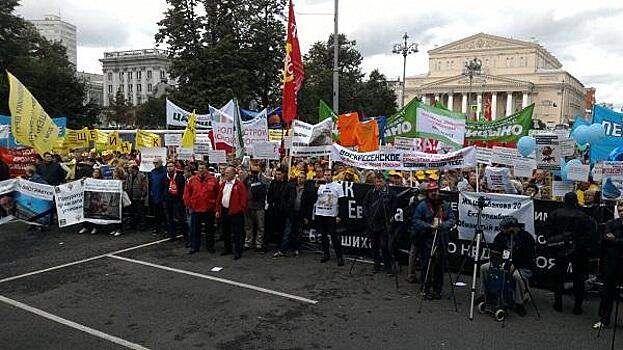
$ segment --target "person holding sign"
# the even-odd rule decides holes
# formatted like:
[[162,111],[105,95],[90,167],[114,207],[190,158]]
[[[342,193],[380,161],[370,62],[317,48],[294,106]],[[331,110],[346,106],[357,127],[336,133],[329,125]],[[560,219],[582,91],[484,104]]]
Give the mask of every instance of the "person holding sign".
[[332,171],[329,169],[324,169],[324,181],[318,189],[315,207],[315,215],[318,233],[321,237],[323,251],[324,255],[320,262],[323,263],[330,260],[329,243],[329,237],[330,235],[335,252],[338,266],[343,266],[344,263],[340,237],[337,235],[336,226],[341,222],[341,218],[339,217],[340,209],[346,206],[345,199],[345,194],[341,184],[333,181]]

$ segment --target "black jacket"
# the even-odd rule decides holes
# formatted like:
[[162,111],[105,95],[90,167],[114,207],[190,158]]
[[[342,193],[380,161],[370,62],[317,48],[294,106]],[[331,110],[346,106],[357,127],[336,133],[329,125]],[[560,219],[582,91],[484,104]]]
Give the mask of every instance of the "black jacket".
[[363,214],[369,229],[373,231],[386,231],[389,227],[391,217],[395,214],[396,208],[396,193],[390,188],[386,186],[380,191],[373,187],[366,194],[363,201]]
[[[513,235],[512,244],[512,256],[511,256],[513,265],[517,268],[526,268],[534,271],[536,254],[534,239],[531,234],[524,230],[520,230],[518,234]],[[501,252],[507,249],[510,253],[511,243],[511,236],[500,231],[495,237],[493,243],[490,248],[494,251]]]
[[267,201],[270,209],[275,210],[281,214],[287,214],[292,212],[292,208],[289,207],[291,200],[292,196],[295,196],[295,189],[294,184],[287,181],[272,181],[269,186],[267,193]]
[[571,237],[573,246],[576,253],[581,254],[587,254],[591,243],[591,238],[595,237],[596,228],[594,220],[578,208],[566,206],[555,210],[550,213],[547,220],[547,240],[556,239],[565,234]]
[[76,180],[84,178],[92,177],[93,171],[93,166],[90,165],[85,163],[79,163],[76,165],[76,169],[75,178]]
[[313,216],[313,211],[314,205],[317,199],[317,195],[318,187],[316,187],[316,180],[309,180],[305,182],[305,183],[301,199],[301,213],[302,217],[306,219],[311,220]]
[[64,182],[65,178],[67,174],[65,170],[56,162],[49,163],[42,163],[37,166],[37,172],[48,184],[53,186],[57,186]]
[[161,186],[161,190],[163,201],[182,201],[184,193],[186,181],[184,177],[181,173],[175,172],[175,180],[177,188],[177,195],[170,195],[169,190],[170,181],[167,173],[163,178],[160,185]]
[[620,271],[623,267],[623,219],[619,218],[610,220],[606,223],[604,232],[613,234],[616,238],[613,240],[606,240],[604,237],[603,244],[605,249],[604,256],[604,262],[603,260],[605,277],[610,278],[614,277],[618,272],[620,276]]

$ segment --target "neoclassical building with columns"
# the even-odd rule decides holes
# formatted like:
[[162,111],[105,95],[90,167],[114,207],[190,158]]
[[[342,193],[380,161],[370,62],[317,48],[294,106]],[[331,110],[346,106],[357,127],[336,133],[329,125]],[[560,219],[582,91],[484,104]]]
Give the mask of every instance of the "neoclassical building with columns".
[[[577,115],[584,116],[585,112],[584,107],[585,89],[583,84],[571,74],[562,69],[562,64],[549,52],[537,43],[480,33],[436,48],[429,51],[429,72],[423,75],[406,77],[405,96],[406,102],[419,95],[427,104],[438,100],[452,110],[466,113],[474,108],[479,114],[486,106],[490,106],[491,118],[495,120],[516,112],[535,102],[534,119],[539,119],[551,127],[561,123],[567,123]],[[476,57],[481,63],[481,72],[473,75],[472,84],[465,70],[465,64]]]

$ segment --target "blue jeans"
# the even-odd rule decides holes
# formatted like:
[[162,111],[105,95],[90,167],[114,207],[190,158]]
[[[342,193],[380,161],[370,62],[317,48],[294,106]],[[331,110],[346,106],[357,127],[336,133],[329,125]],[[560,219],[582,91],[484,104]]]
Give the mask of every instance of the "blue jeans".
[[279,250],[284,253],[290,249],[294,251],[299,249],[299,238],[301,223],[302,218],[299,212],[296,212],[292,215],[287,217],[285,223],[284,234],[281,246]]

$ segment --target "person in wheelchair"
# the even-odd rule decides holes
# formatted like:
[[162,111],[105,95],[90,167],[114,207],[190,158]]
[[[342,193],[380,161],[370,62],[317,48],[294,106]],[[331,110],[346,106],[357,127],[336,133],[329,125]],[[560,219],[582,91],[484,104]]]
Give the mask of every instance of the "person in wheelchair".
[[477,299],[482,302],[492,303],[496,301],[485,300],[485,291],[492,290],[494,281],[490,279],[492,269],[502,269],[506,271],[512,280],[508,285],[512,288],[512,293],[502,292],[504,296],[512,294],[512,302],[505,300],[503,304],[514,304],[515,311],[522,317],[527,313],[523,303],[527,300],[527,293],[528,281],[533,275],[534,265],[536,253],[535,248],[535,241],[531,234],[524,230],[524,224],[520,224],[516,218],[509,216],[505,216],[499,225],[500,231],[495,237],[493,243],[490,247],[491,261],[481,266],[480,271],[482,296]]

